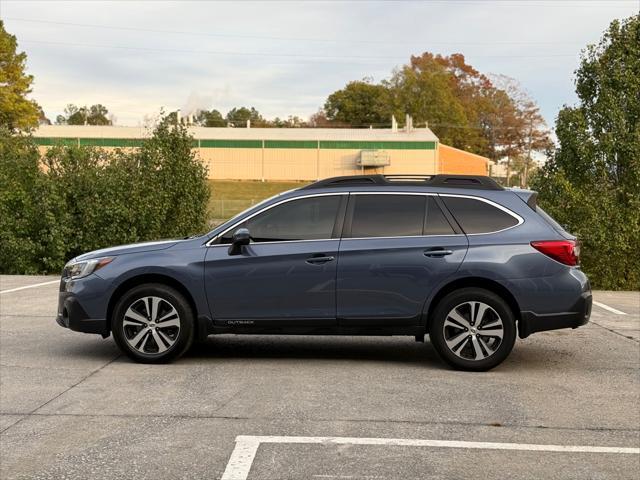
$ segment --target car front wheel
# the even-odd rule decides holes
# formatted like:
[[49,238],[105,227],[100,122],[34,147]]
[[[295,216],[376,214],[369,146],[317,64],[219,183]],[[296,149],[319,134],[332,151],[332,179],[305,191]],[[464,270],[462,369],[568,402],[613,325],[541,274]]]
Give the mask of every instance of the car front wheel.
[[115,341],[123,352],[136,361],[143,363],[163,363],[171,361],[182,355],[192,345],[194,334],[194,317],[191,307],[182,294],[170,287],[159,284],[146,284],[134,288],[125,293],[116,304],[112,320],[112,329]]
[[437,352],[445,362],[457,369],[475,371],[484,371],[495,367],[505,360],[514,346],[516,335],[516,329],[514,315],[506,302],[495,293],[480,288],[464,288],[449,294],[440,301],[435,309],[429,330],[430,339]]

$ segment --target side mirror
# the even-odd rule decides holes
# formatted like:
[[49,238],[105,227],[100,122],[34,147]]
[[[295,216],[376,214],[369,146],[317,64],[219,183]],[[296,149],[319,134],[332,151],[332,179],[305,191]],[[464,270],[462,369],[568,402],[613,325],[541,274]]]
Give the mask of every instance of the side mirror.
[[233,233],[232,242],[230,246],[228,251],[229,255],[239,255],[242,251],[242,247],[249,244],[251,238],[249,230],[246,228],[239,228]]

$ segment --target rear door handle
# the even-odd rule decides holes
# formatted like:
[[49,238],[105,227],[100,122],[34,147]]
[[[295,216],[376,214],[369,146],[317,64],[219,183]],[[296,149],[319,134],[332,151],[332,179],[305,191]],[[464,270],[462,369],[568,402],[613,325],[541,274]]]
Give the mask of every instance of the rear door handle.
[[313,256],[307,259],[306,263],[315,265],[322,264],[335,260],[335,256],[327,256],[321,255],[319,256]]
[[454,252],[451,250],[444,249],[440,247],[436,247],[438,248],[433,248],[425,250],[423,254],[428,257],[442,257],[448,255],[450,255]]

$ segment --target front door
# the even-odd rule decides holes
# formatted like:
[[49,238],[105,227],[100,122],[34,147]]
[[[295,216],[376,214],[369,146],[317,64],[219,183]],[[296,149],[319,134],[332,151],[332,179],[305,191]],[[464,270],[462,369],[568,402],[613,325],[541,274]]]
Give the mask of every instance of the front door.
[[338,267],[337,298],[338,319],[341,326],[411,326],[420,324],[423,305],[431,291],[447,277],[455,273],[465,256],[468,245],[466,235],[456,232],[443,213],[435,196],[407,193],[380,194],[352,193],[346,218],[344,236],[340,246],[340,261]]
[[[338,194],[320,194],[297,199],[292,199],[267,207],[258,214],[235,226],[221,236],[217,243],[208,247],[205,263],[205,288],[215,324],[223,326],[258,326],[262,327],[293,326],[302,327],[336,325],[336,307],[335,288],[340,229],[347,196]],[[240,228],[248,228],[252,243],[243,247],[240,254],[231,255],[228,248],[234,231]]]

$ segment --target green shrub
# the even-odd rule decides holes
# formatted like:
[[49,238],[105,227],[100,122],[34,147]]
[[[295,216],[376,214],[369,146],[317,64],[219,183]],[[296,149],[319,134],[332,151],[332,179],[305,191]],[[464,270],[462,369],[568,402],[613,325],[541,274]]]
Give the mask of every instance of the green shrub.
[[562,225],[579,238],[581,245],[581,260],[582,268],[589,277],[593,287],[598,289],[619,290],[636,290],[640,288],[640,263],[637,252],[640,251],[640,195],[621,191],[606,182],[601,183],[593,182],[589,187],[579,186],[568,180],[566,175],[561,171],[550,172],[546,167],[535,178],[533,188],[539,191],[539,204]]
[[57,269],[63,261],[65,256],[64,238],[65,234],[65,219],[64,206],[51,187],[39,166],[40,153],[29,137],[21,135],[14,135],[6,129],[0,129],[0,272],[14,274],[18,273],[35,274]]
[[110,152],[92,147],[60,146],[50,149],[42,159],[31,138],[3,132],[0,141],[0,239],[2,243],[0,269],[1,273],[33,273],[58,272],[67,260],[81,253],[109,246],[146,240],[181,237],[203,231],[206,227],[206,212],[209,193],[206,170],[191,149],[193,140],[183,126],[175,127],[161,124],[138,150]]
[[620,21],[614,19],[598,44],[589,46],[583,51],[581,63],[576,72],[576,89],[578,104],[572,107],[566,106],[560,110],[556,122],[557,149],[536,177],[532,187],[540,191],[540,204],[560,222],[566,224],[583,242],[582,255],[583,267],[596,288],[639,290],[640,284],[640,106],[640,14]]

